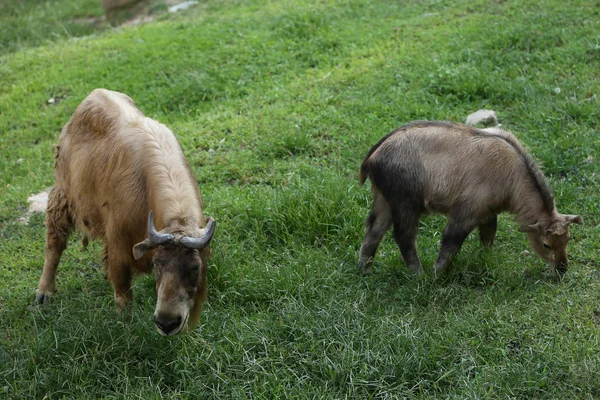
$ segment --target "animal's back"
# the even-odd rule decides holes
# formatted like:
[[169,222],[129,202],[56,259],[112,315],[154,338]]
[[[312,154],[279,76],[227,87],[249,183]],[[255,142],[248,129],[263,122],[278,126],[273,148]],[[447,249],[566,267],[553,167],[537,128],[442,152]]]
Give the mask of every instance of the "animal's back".
[[468,199],[477,199],[491,208],[502,209],[510,199],[510,192],[506,189],[512,186],[514,179],[525,172],[520,146],[512,134],[501,130],[492,131],[484,131],[466,126],[444,122],[416,122],[404,126],[386,136],[370,150],[361,167],[361,183],[368,176],[386,198],[413,197],[419,204],[423,211],[433,211],[446,212],[458,202]]
[[[145,228],[148,210],[148,202],[162,200],[149,197],[147,187],[150,183],[148,175],[153,171],[173,186],[179,184],[191,187],[199,198],[198,190],[176,138],[168,128],[145,116],[126,95],[102,89],[96,89],[80,104],[61,134],[56,162],[56,185],[62,185],[69,201],[70,211],[77,225],[92,238],[105,238],[112,225],[118,225],[118,229],[130,231],[121,233],[131,241],[142,240],[145,235]],[[176,197],[167,187],[162,194]],[[156,224],[162,226],[165,215]]]

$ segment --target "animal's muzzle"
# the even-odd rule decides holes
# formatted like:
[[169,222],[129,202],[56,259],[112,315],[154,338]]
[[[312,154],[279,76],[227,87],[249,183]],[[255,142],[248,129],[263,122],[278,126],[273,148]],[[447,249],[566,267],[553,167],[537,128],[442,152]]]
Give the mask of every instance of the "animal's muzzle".
[[557,264],[555,268],[557,273],[560,275],[564,275],[566,273],[567,269],[568,266],[566,262],[561,262]]
[[173,316],[167,315],[160,315],[154,315],[153,319],[155,323],[160,330],[162,332],[166,335],[168,335],[180,327],[182,320],[182,316],[180,315]]

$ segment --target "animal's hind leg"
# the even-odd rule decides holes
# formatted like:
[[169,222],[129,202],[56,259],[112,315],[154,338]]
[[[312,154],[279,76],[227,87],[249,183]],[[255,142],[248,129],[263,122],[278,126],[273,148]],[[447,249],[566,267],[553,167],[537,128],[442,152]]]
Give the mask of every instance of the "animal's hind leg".
[[36,303],[41,304],[46,303],[49,297],[55,290],[56,274],[58,265],[62,254],[67,245],[68,236],[72,230],[73,226],[72,218],[69,212],[68,202],[64,191],[58,187],[54,187],[49,195],[46,218],[47,233],[45,249],[45,261],[42,274],[36,292]]
[[373,193],[374,199],[371,212],[365,223],[365,234],[361,244],[359,260],[359,269],[363,274],[367,274],[371,272],[372,263],[379,244],[384,235],[389,229],[391,225],[391,211],[389,205],[380,192],[373,186]]
[[462,218],[459,216],[450,214],[449,219],[442,236],[442,242],[440,251],[434,267],[434,273],[437,275],[445,271],[450,261],[459,251],[464,241],[477,224],[468,218]]
[[497,216],[495,215],[491,218],[485,223],[479,225],[480,240],[481,244],[488,247],[492,247],[496,235],[497,227]]
[[394,237],[399,247],[405,262],[410,272],[416,275],[420,275],[423,270],[417,253],[416,244],[416,238],[420,213],[409,208],[399,207],[394,214]]

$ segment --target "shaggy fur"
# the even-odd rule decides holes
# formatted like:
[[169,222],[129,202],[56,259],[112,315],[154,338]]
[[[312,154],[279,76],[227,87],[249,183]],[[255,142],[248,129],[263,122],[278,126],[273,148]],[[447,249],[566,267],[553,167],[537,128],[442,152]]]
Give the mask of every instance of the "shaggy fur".
[[[113,283],[116,305],[122,308],[132,300],[131,277],[140,272],[151,273],[153,251],[136,261],[132,253],[133,246],[147,238],[147,222],[149,211],[153,210],[156,229],[164,232],[194,236],[206,225],[202,210],[202,202],[196,181],[176,138],[167,127],[143,115],[131,98],[123,94],[97,88],[80,104],[62,132],[57,149],[55,168],[56,182],[50,195],[46,218],[47,228],[46,260],[38,288],[38,301],[43,301],[54,291],[56,270],[68,236],[75,227],[81,230],[87,238],[102,240],[104,245],[107,277]],[[200,250],[201,266],[198,282],[193,282],[196,288],[193,308],[190,313],[190,325],[195,324],[200,316],[202,303],[206,295],[206,264],[210,249]]]

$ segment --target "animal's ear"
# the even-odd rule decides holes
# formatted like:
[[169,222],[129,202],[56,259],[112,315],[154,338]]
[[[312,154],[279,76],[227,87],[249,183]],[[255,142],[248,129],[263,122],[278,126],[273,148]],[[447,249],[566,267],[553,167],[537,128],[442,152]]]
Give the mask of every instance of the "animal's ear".
[[149,251],[156,247],[151,243],[149,239],[145,239],[145,240],[135,245],[134,244],[133,251],[134,259],[137,260],[143,257],[148,251]]
[[541,228],[541,226],[539,222],[536,223],[531,225],[518,227],[519,232],[529,233],[536,232],[540,232]]
[[578,224],[582,224],[583,223],[583,219],[581,216],[577,215],[564,215],[565,219],[568,225],[569,224],[574,223]]

